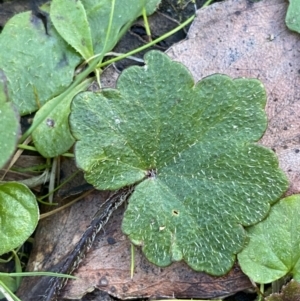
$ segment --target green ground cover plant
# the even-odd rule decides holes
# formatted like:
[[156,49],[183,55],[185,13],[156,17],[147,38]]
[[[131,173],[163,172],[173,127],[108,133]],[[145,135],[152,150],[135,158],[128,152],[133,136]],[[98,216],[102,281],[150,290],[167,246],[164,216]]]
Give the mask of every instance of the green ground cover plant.
[[[215,75],[204,79],[195,85],[192,77],[184,66],[170,60],[166,55],[159,52],[151,51],[145,57],[145,67],[130,67],[119,77],[116,90],[107,90],[101,93],[84,92],[78,95],[72,103],[70,119],[71,130],[76,140],[75,151],[78,167],[84,171],[86,180],[100,190],[114,190],[128,185],[137,184],[124,217],[122,228],[134,244],[143,245],[143,251],[150,261],[161,266],[169,265],[173,261],[184,260],[194,269],[216,275],[222,275],[229,271],[235,260],[235,256],[245,245],[245,233],[241,225],[247,226],[257,222],[265,217],[271,204],[277,200],[287,188],[287,181],[284,174],[278,168],[277,160],[271,151],[252,143],[260,138],[266,127],[266,116],[263,109],[267,98],[263,87],[257,80],[241,79],[234,80],[222,75]],[[168,75],[161,72],[162,67]],[[244,198],[247,202],[239,202]]]
[[300,203],[300,195],[294,195],[281,200],[272,207],[270,213],[266,219],[254,226],[247,229],[250,238],[249,243],[238,256],[239,262],[246,274],[257,283],[270,283],[290,274],[294,280],[300,281],[300,248],[300,225],[299,221]]
[[[171,60],[163,53],[152,51],[145,55],[145,67],[129,67],[120,76],[116,89],[105,89],[100,92],[86,92],[93,80],[99,81],[104,56],[113,48],[135,19],[153,13],[160,1],[127,0],[127,10],[122,4],[122,0],[105,1],[87,0],[55,0],[41,8],[50,17],[46,28],[40,19],[27,12],[16,15],[7,23],[0,36],[0,122],[1,168],[7,163],[20,143],[32,136],[34,148],[45,158],[53,158],[65,153],[75,144],[75,158],[78,168],[83,170],[87,181],[100,190],[115,190],[132,185],[136,186],[123,219],[122,230],[135,245],[141,245],[148,260],[159,266],[166,266],[175,261],[183,260],[193,269],[219,276],[229,271],[237,257],[244,272],[257,283],[270,283],[290,274],[299,282],[299,241],[297,217],[299,213],[300,200],[298,195],[279,200],[288,187],[287,178],[278,166],[277,158],[272,151],[256,144],[268,126],[265,111],[266,95],[263,85],[255,79],[234,79],[217,74],[195,83],[189,71],[182,65]],[[19,247],[33,232],[38,222],[39,212],[36,197],[26,185],[15,182],[1,182],[0,187],[0,255],[10,252]],[[300,31],[299,1],[291,1],[286,21],[291,30]],[[20,137],[19,117],[36,111],[32,126]],[[17,288],[10,275],[1,273],[0,286],[14,298],[11,291]]]

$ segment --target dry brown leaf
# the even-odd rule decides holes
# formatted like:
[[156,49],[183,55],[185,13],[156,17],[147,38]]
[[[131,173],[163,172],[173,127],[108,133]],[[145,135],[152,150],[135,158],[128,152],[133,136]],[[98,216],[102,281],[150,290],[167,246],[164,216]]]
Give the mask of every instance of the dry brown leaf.
[[[71,252],[85,230],[93,216],[99,208],[100,204],[108,197],[108,192],[93,191],[91,194],[72,206],[40,221],[39,227],[35,237],[35,244],[29,261],[27,267],[27,271],[57,271],[69,252]],[[18,295],[22,301],[31,301],[41,300],[49,285],[49,277],[25,277],[22,282],[21,286],[18,291]]]
[[148,262],[141,252],[139,248],[135,248],[135,264],[134,275],[132,280],[130,274],[130,265],[131,247],[130,242],[127,238],[121,231],[121,224],[124,208],[120,208],[114,214],[105,228],[105,233],[97,240],[80,267],[74,275],[81,278],[74,281],[69,281],[64,291],[63,298],[70,299],[80,299],[86,292],[97,288],[121,299],[143,298],[150,297],[156,298],[160,297],[193,298],[197,297],[206,298],[229,295],[237,291],[251,287],[251,284],[247,277],[241,273],[240,269],[236,266],[226,275],[222,277],[214,277],[206,274],[193,271],[184,262],[177,262],[166,268],[160,268]]

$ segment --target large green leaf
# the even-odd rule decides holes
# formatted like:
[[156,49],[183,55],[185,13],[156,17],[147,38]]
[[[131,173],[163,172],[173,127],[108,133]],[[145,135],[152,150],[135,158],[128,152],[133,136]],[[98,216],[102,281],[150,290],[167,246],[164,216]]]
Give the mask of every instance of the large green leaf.
[[122,73],[117,84],[118,89],[99,93],[86,92],[76,96],[72,103],[70,119],[71,129],[77,142],[75,148],[78,167],[84,170],[86,179],[99,189],[117,189],[123,186],[138,183],[131,198],[123,220],[123,230],[135,244],[142,245],[147,258],[155,264],[165,266],[176,260],[185,260],[192,268],[218,275],[226,273],[232,266],[235,256],[244,246],[246,234],[242,226],[252,225],[265,217],[270,209],[270,204],[275,202],[287,188],[287,179],[278,166],[277,159],[272,151],[253,143],[258,140],[265,131],[267,122],[264,107],[267,98],[262,84],[256,79],[232,79],[224,75],[214,75],[206,78],[195,84],[191,75],[183,65],[172,61],[164,54],[152,50],[145,57],[146,66],[129,68]]
[[59,94],[67,88],[73,79],[74,73],[74,69],[80,61],[80,56],[63,40],[49,22],[47,35],[42,21],[29,12],[25,12],[16,15],[8,21],[0,36],[0,68],[4,70],[8,80],[8,89],[11,96],[11,101],[15,104],[21,115],[27,114],[36,110],[48,100]]
[[39,211],[35,197],[28,187],[22,184],[13,182],[2,184],[0,184],[0,251],[0,255],[5,253],[19,246],[32,234],[36,227],[39,217]]
[[289,1],[290,3],[287,12],[285,22],[286,20],[286,25],[287,25],[289,29],[297,32],[300,33],[300,0],[291,0]]
[[244,273],[256,282],[261,283],[270,283],[290,273],[296,281],[300,279],[300,195],[293,195],[282,200],[272,207],[270,214],[265,220],[258,224],[247,229],[250,237],[250,241],[246,248],[238,255],[239,262]]
[[0,155],[0,168],[2,168],[6,163],[12,155],[16,147],[18,140],[20,132],[19,116],[11,102],[9,102],[9,98],[7,86],[6,84],[7,80],[5,75],[1,69],[0,71]]
[[50,13],[52,22],[59,33],[65,40],[81,54],[83,58],[87,60],[89,58],[94,55],[93,49],[91,33],[87,18],[86,13],[81,1],[75,0],[53,0],[51,3],[51,8]]

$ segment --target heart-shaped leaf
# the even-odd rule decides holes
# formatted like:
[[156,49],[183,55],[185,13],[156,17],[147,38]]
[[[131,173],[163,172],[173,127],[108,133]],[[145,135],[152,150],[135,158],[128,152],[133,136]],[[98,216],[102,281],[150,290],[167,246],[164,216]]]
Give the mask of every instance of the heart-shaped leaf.
[[285,22],[286,20],[286,25],[287,25],[289,29],[297,32],[300,33],[300,0],[291,0],[289,1],[290,3],[287,12]]
[[16,147],[18,140],[20,132],[19,116],[16,111],[13,105],[9,100],[7,85],[7,80],[5,75],[1,69],[0,72],[0,155],[0,168],[2,168],[6,163],[12,155]]
[[239,262],[244,273],[256,282],[261,283],[270,283],[288,274],[292,274],[294,279],[300,281],[300,195],[293,195],[282,200],[273,206],[268,217],[263,221],[258,224],[247,229],[247,231],[250,237],[250,241],[246,248],[238,255]]
[[51,8],[50,13],[51,19],[56,29],[63,38],[77,51],[81,54],[83,58],[87,60],[89,58],[93,55],[93,49],[91,33],[85,10],[83,5],[81,1],[77,0],[53,0],[51,3]]
[[74,70],[77,65],[80,61],[80,57],[60,36],[49,22],[47,35],[42,21],[30,12],[25,12],[16,15],[8,21],[0,35],[0,67],[6,74],[8,81],[8,90],[11,97],[11,101],[15,104],[21,115],[35,111],[40,107],[48,100],[63,92],[70,84],[73,80]]
[[0,184],[0,242],[1,240],[0,249],[0,255],[5,253],[19,246],[32,234],[36,227],[39,217],[39,211],[35,197],[28,187],[22,184],[13,182],[2,184]]
[[71,128],[76,140],[76,158],[79,168],[84,169],[86,180],[99,189],[117,189],[126,185],[137,184],[124,217],[122,229],[134,243],[143,246],[143,250],[149,260],[158,265],[165,266],[176,260],[184,260],[195,270],[202,270],[215,275],[225,274],[232,266],[235,256],[244,246],[246,234],[242,226],[248,226],[258,222],[267,215],[271,204],[275,202],[287,188],[287,179],[278,166],[277,159],[272,151],[253,143],[259,139],[265,130],[267,122],[264,107],[267,98],[262,84],[256,79],[232,79],[224,75],[214,75],[206,78],[195,84],[191,75],[183,65],[172,61],[164,54],[152,50],[145,57],[146,66],[142,67],[131,67],[124,71],[118,81],[117,90],[108,90],[101,93],[84,92],[75,97],[72,104],[70,119]]

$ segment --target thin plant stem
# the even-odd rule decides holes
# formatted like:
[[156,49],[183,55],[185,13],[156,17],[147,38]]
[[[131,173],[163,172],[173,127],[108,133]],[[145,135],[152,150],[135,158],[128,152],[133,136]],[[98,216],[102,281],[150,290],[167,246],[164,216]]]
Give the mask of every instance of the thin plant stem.
[[148,39],[149,42],[153,40],[152,39],[151,30],[149,25],[148,18],[147,16],[145,7],[143,7],[142,14],[145,27],[146,32]]
[[39,202],[40,201],[46,198],[62,187],[72,179],[79,173],[79,170],[78,170],[72,174],[65,180],[59,185],[52,190],[47,194],[43,196],[38,198]]
[[24,150],[28,150],[38,152],[36,148],[35,147],[24,144],[19,144],[16,146],[20,149]]
[[50,172],[49,187],[49,191],[53,192],[51,193],[49,193],[48,196],[48,202],[51,204],[53,201],[53,193],[55,186],[55,182],[57,170],[58,163],[59,157],[54,157],[52,161],[52,167]]
[[36,200],[41,204],[49,206],[57,206],[60,204],[56,203],[49,203],[49,202],[38,199]]
[[72,205],[83,198],[90,194],[95,189],[91,189],[73,200],[65,205],[55,209],[51,211],[40,215],[40,220],[50,216],[58,212],[63,210]]
[[130,274],[132,280],[133,278],[134,273],[135,261],[135,248],[134,244],[131,243],[131,259],[130,270]]
[[110,60],[104,62],[99,65],[101,68],[110,64],[118,61],[122,59],[126,58],[146,49],[154,45],[172,35],[186,26],[190,23],[192,22],[195,17],[196,16],[192,16],[184,22],[174,29],[169,32],[145,45],[142,46],[127,53],[119,56]]
[[259,288],[260,293],[258,299],[258,301],[263,301],[264,297],[264,284],[262,284],[264,283],[260,284],[260,290]]
[[[21,263],[19,257],[15,251],[16,250],[12,250],[13,255],[14,257],[15,265],[15,269],[17,273],[21,273],[22,271]],[[22,278],[23,277],[17,277],[16,280],[17,287],[19,288]]]
[[77,277],[66,274],[57,273],[53,272],[30,272],[12,273],[6,273],[0,272],[0,276],[5,277],[9,276],[10,277],[31,277],[39,276],[60,277],[72,279],[78,279]]
[[[137,62],[144,63],[144,60],[140,58],[132,56],[128,56],[127,59],[130,59]],[[125,54],[123,53],[109,52],[104,55],[106,56],[120,56]]]
[[61,156],[72,158],[74,158],[74,154],[72,153],[63,153],[65,154],[61,154]]

